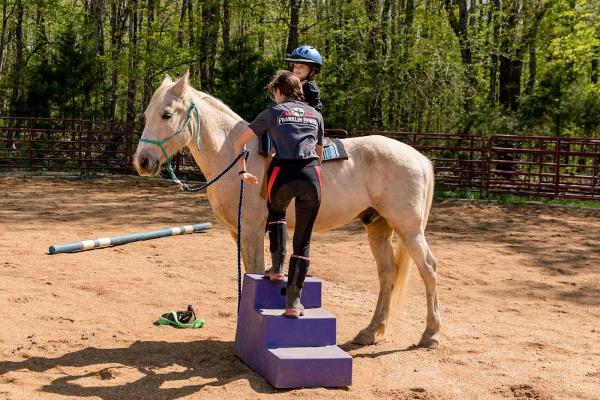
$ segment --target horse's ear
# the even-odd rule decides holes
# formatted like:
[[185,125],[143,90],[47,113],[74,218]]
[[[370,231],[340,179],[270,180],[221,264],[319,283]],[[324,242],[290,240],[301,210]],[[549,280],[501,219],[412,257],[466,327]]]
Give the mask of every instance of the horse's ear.
[[162,84],[168,83],[172,83],[173,81],[170,75],[166,74],[164,80],[163,78]]
[[172,93],[178,97],[183,97],[189,85],[189,70],[187,70],[184,74],[175,84],[170,90],[171,92]]

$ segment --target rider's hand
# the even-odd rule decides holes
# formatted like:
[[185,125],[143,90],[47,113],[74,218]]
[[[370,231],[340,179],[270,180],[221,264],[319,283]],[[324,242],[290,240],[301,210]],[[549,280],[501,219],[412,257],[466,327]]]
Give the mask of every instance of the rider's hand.
[[245,182],[251,184],[258,184],[258,178],[253,175],[247,172],[240,174],[240,178]]

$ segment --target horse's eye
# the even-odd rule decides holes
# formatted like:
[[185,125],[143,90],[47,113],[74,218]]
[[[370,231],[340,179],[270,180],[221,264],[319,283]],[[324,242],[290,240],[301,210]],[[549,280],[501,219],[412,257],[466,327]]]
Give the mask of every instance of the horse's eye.
[[166,112],[162,115],[162,119],[170,119],[172,117],[172,113],[168,112]]

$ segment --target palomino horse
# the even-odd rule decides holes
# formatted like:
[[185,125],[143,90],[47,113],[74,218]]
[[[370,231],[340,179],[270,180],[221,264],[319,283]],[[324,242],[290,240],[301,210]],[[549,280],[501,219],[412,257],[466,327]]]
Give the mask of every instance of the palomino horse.
[[[395,140],[380,136],[369,136],[343,140],[350,159],[344,161],[324,163],[322,167],[324,180],[322,201],[315,227],[316,231],[330,230],[360,218],[366,229],[379,274],[380,290],[377,304],[371,323],[353,339],[358,344],[374,344],[376,336],[384,333],[390,309],[391,298],[402,299],[406,290],[412,257],[425,284],[427,300],[427,324],[420,341],[421,346],[433,348],[439,344],[440,321],[436,283],[436,261],[426,241],[424,233],[432,201],[434,182],[433,168],[429,160],[411,147]],[[139,174],[145,176],[156,176],[169,157],[187,146],[199,167],[207,178],[212,178],[233,160],[233,141],[248,124],[217,98],[191,88],[187,71],[176,83],[167,75],[153,96],[145,112],[145,127],[134,157],[134,165]],[[246,192],[241,243],[244,266],[247,273],[264,273],[264,241],[267,212],[266,202],[259,194],[259,185],[248,185]],[[227,227],[237,241],[237,207],[239,188],[239,177],[235,172],[227,174],[206,192],[216,219]],[[258,139],[247,145],[250,154],[247,165],[248,171],[260,179],[264,174],[267,159],[258,155]],[[359,279],[363,271],[347,271],[348,279]],[[392,246],[392,233],[397,232],[399,239],[395,253]],[[288,226],[294,227],[294,211],[290,208]]]

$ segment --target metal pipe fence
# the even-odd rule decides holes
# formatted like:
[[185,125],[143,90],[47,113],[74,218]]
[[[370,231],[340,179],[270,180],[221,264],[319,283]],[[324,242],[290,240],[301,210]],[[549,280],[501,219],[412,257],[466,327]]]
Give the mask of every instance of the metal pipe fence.
[[[350,134],[341,129],[330,129],[326,134],[339,137],[352,137],[378,134],[401,141],[417,149],[429,157],[435,168],[437,187],[450,190],[465,190],[478,192],[485,196],[491,194],[509,194],[540,197],[600,200],[600,139],[506,135],[481,136],[441,133],[428,133],[373,131],[357,131]],[[140,127],[128,126],[124,124],[72,119],[0,117],[0,171],[8,172],[17,170],[40,171],[73,171],[85,174],[91,173],[133,174],[132,158],[141,131]],[[186,150],[172,160],[176,173],[190,179],[205,179]]]

